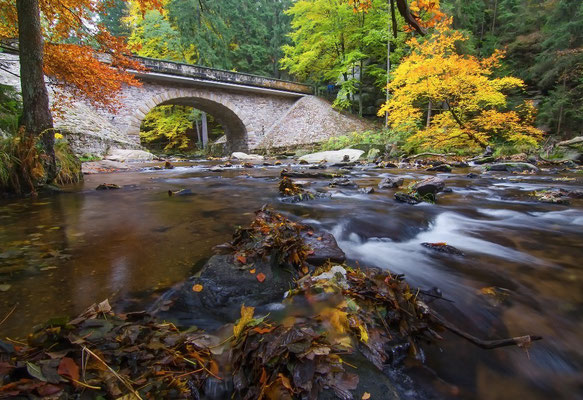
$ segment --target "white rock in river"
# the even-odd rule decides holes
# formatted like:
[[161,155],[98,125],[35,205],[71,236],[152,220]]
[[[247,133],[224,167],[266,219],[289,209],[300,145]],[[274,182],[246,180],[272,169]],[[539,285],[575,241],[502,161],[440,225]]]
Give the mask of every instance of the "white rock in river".
[[344,150],[332,151],[327,151],[309,154],[299,158],[300,161],[303,160],[307,161],[309,163],[318,163],[325,160],[330,163],[336,163],[343,162],[345,155],[349,155],[349,161],[352,162],[356,161],[364,154],[364,150],[352,149],[342,149]]
[[248,161],[259,160],[264,160],[264,157],[260,155],[252,154],[248,154],[241,152],[236,152],[232,153],[231,158]]
[[154,155],[149,152],[141,150],[133,150],[115,149],[110,152],[110,154],[104,159],[108,160],[120,162],[138,162],[151,161],[154,159]]

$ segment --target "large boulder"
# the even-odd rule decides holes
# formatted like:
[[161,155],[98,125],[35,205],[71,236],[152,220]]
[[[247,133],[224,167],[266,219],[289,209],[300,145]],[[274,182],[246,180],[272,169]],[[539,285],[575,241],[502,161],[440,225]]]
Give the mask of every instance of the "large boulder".
[[246,161],[261,161],[265,159],[262,155],[252,154],[248,154],[241,152],[236,152],[232,153],[231,158],[234,159]]
[[437,193],[443,191],[445,187],[445,182],[442,178],[434,177],[433,178],[429,178],[419,182],[414,185],[412,189],[420,196],[423,197],[430,195],[434,198]]
[[487,170],[494,171],[519,172],[529,171],[538,172],[539,168],[529,163],[523,162],[506,162],[502,163],[498,163],[487,166]]
[[[338,163],[348,161],[352,162],[356,161],[364,154],[364,150],[350,149],[342,149],[344,150],[332,151],[327,151],[309,154],[304,156],[300,157],[300,161],[304,160],[309,163],[318,163],[324,161],[330,163]],[[348,155],[348,160],[344,159]]]
[[141,150],[132,150],[118,149],[114,149],[107,155],[105,159],[107,160],[119,162],[145,162],[154,160],[155,156],[151,153],[147,151]]

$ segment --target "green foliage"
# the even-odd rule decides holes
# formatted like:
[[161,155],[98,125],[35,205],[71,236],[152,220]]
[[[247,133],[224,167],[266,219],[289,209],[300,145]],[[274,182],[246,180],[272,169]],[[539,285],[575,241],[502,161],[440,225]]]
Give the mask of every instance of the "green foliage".
[[183,150],[188,149],[191,141],[186,132],[192,129],[194,123],[200,115],[200,112],[189,107],[177,106],[160,106],[153,109],[145,118],[142,124],[141,139],[146,142],[150,143],[162,140],[165,144],[164,150],[178,149]]
[[[407,34],[401,32],[396,40],[390,35],[388,23],[389,17],[386,0],[372,0],[372,8],[367,12],[354,12],[353,6],[347,2],[338,0],[301,0],[294,3],[287,13],[293,17],[291,38],[293,43],[283,47],[285,56],[282,60],[282,66],[298,79],[307,81],[337,85],[340,89],[334,104],[337,108],[348,108],[360,99],[365,80],[370,80],[379,90],[386,85],[387,41],[390,36],[392,44],[391,62],[396,63],[402,57]],[[398,22],[401,26],[403,21],[399,18]]]
[[505,67],[501,72],[519,77],[527,83],[528,89],[536,100],[542,98],[537,123],[552,133],[564,136],[580,135],[583,122],[583,106],[581,100],[583,95],[583,3],[579,0],[548,0],[534,1],[512,0],[442,0],[442,6],[454,19],[454,27],[470,34],[469,46],[463,51],[489,57],[495,49],[507,48]]
[[392,131],[385,129],[384,130],[372,131],[368,131],[360,133],[356,132],[347,135],[332,137],[321,145],[322,150],[338,150],[352,147],[358,145],[378,145],[385,146],[386,144],[393,143],[398,140],[398,139]]
[[20,115],[22,110],[22,104],[16,91],[13,87],[0,84],[0,131],[13,134],[17,132]]
[[81,162],[71,150],[69,145],[65,139],[57,139],[54,146],[57,169],[57,175],[54,182],[59,185],[65,185],[77,183],[83,180],[83,176],[81,170]]
[[138,55],[182,62],[195,63],[211,67],[269,76],[280,77],[279,59],[282,55],[281,46],[289,42],[287,36],[291,19],[283,13],[291,5],[291,0],[225,0],[221,1],[187,0],[169,0],[162,11],[149,11],[143,17],[137,6],[131,10],[130,17],[125,19],[131,29],[129,41],[130,46]]

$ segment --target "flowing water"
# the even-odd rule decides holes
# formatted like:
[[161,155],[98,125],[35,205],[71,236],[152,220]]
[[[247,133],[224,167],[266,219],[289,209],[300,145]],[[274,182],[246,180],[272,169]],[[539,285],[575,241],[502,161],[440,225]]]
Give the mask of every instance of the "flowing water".
[[[536,203],[528,196],[532,191],[552,187],[583,189],[583,177],[580,173],[547,171],[537,175],[486,174],[474,180],[466,177],[468,170],[442,175],[453,192],[441,194],[436,205],[424,204],[413,206],[393,201],[394,190],[380,190],[367,195],[350,188],[327,188],[327,180],[309,180],[312,189],[329,191],[332,197],[294,204],[280,202],[276,188],[281,167],[235,168],[218,173],[208,171],[209,164],[202,162],[170,170],[88,175],[82,185],[68,188],[64,194],[46,198],[0,202],[0,318],[15,310],[0,327],[0,336],[22,337],[37,324],[56,316],[75,315],[93,303],[107,298],[120,304],[149,303],[174,284],[187,278],[212,252],[212,247],[229,240],[235,226],[250,223],[254,211],[267,202],[283,213],[333,233],[351,261],[403,273],[411,284],[426,289],[438,287],[446,299],[433,303],[442,314],[477,337],[492,338],[537,334],[545,337],[526,351],[515,347],[484,351],[449,333],[441,345],[426,349],[426,368],[410,367],[407,379],[428,385],[436,398],[527,399],[574,399],[583,397],[583,202],[575,201],[569,206]],[[361,186],[375,186],[387,174],[399,174],[409,181],[431,176],[423,170],[382,170],[356,167],[349,175]],[[465,252],[464,256],[447,255],[422,247],[421,242],[445,242]],[[103,182],[119,184],[123,190],[95,191],[95,187]],[[193,195],[168,197],[167,191],[191,188]]]

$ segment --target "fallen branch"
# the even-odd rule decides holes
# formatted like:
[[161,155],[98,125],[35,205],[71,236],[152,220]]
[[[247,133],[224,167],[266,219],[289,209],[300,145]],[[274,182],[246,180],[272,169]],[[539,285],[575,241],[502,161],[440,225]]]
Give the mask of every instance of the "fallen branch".
[[433,153],[427,152],[429,153],[423,153],[415,155],[410,157],[406,157],[406,159],[414,159],[427,156],[443,157],[450,156],[454,156],[457,154],[455,153],[449,153],[443,154],[437,153]]
[[451,332],[467,340],[477,346],[483,349],[492,349],[509,346],[518,346],[520,347],[527,346],[534,341],[542,340],[542,336],[531,335],[495,340],[482,340],[460,329],[432,310],[431,315],[444,327]]

